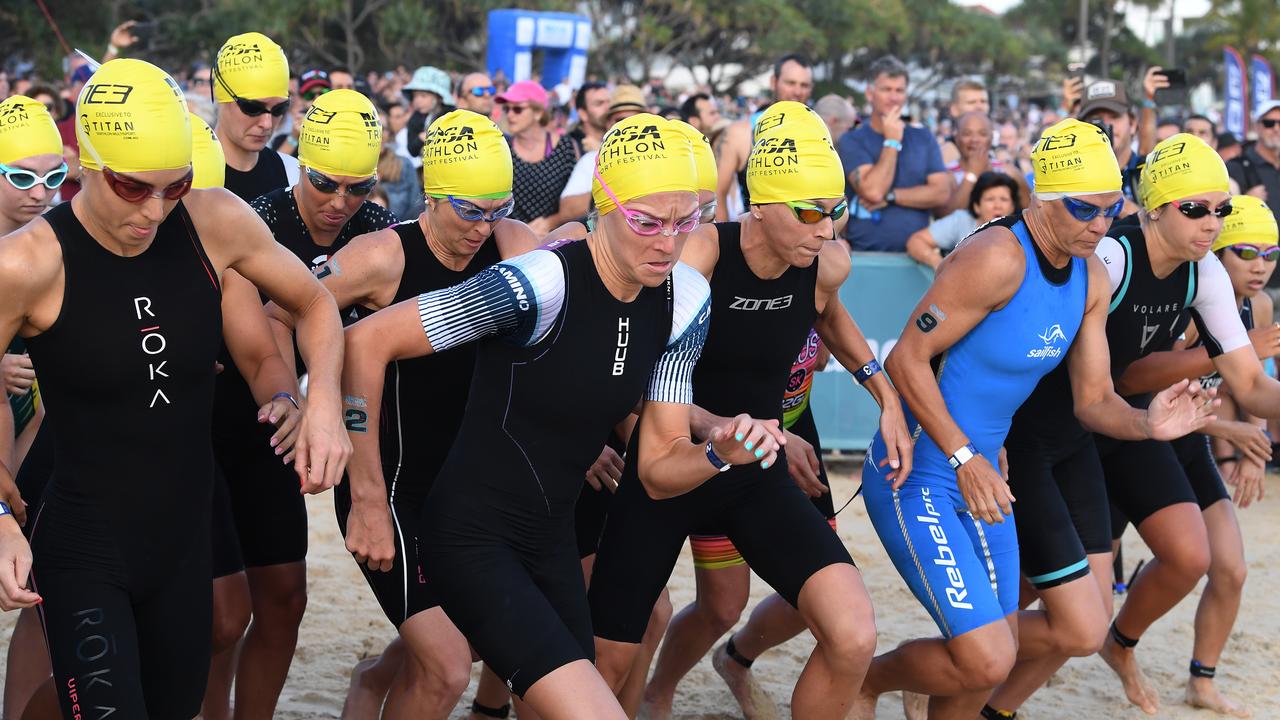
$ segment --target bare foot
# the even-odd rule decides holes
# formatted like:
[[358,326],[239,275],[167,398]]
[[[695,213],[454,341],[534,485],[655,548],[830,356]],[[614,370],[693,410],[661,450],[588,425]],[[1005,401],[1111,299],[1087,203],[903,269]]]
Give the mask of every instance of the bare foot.
[[1098,654],[1119,677],[1128,700],[1148,714],[1155,715],[1159,710],[1159,701],[1157,692],[1142,672],[1137,662],[1132,648],[1121,648],[1112,637],[1108,637]]
[[928,714],[929,696],[923,694],[906,691],[903,691],[903,709],[906,720],[928,720]]
[[1212,678],[1198,678],[1194,677],[1189,679],[1186,690],[1185,699],[1186,703],[1193,707],[1207,709],[1221,714],[1243,718],[1251,717],[1253,713],[1245,706],[1237,703],[1219,692]]
[[728,656],[727,643],[717,647],[712,656],[712,666],[724,681],[739,704],[746,720],[777,720],[778,710],[771,697],[756,681],[750,670]]
[[382,656],[372,656],[359,661],[352,669],[348,692],[341,715],[342,720],[377,720],[381,713],[381,708],[395,673],[379,672],[379,662]]

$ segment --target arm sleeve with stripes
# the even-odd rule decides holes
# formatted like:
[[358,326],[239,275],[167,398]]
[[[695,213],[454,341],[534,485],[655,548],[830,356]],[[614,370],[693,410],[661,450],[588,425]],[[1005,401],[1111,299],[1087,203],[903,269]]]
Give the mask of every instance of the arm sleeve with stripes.
[[419,295],[417,301],[420,320],[432,348],[438,352],[489,336],[502,336],[521,346],[533,346],[546,335],[562,307],[565,291],[564,267],[558,255],[548,250],[536,250],[492,266],[460,284]]
[[1188,308],[1211,359],[1250,344],[1248,334],[1240,318],[1230,277],[1218,258],[1210,252],[1201,260],[1195,263],[1196,283],[1195,294]]
[[674,299],[672,332],[666,349],[655,365],[646,396],[647,401],[687,404],[692,404],[692,374],[700,355],[708,331],[711,299],[709,285],[703,276],[692,268],[678,262],[673,271]]

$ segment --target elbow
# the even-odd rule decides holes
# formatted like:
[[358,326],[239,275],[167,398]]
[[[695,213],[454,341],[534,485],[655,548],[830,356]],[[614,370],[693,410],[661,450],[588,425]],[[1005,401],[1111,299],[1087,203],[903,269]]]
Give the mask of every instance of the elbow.
[[641,462],[637,470],[637,476],[649,498],[653,500],[662,500],[669,499],[681,494],[675,487],[655,477],[661,475],[649,464]]
[[857,194],[864,204],[871,206],[875,206],[883,204],[885,199],[886,191],[879,191],[869,188],[864,187],[859,189]]

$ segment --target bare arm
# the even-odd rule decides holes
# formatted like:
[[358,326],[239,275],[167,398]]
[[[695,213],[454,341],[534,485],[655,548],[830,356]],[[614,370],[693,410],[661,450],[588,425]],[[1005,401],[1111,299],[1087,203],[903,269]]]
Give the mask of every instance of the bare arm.
[[930,209],[946,204],[949,198],[953,181],[949,173],[945,172],[936,172],[928,175],[926,184],[912,187],[902,187],[894,189],[895,195],[894,203],[900,206],[919,209]]
[[721,135],[716,145],[717,183],[717,202],[716,221],[724,221],[729,219],[729,211],[728,198],[738,172],[750,150],[750,139],[751,133],[750,120],[735,123],[727,128]]
[[[673,497],[692,490],[720,472],[708,460],[704,443],[694,442],[690,434],[692,405],[666,402],[646,402],[639,421],[640,442],[638,474],[648,494],[656,500]],[[786,442],[776,420],[760,421],[741,414],[728,422],[717,425],[707,434],[717,456],[734,466],[760,462],[765,469],[776,461],[778,448]]]
[[942,259],[941,253],[935,243],[931,231],[926,227],[912,234],[908,239],[906,245],[907,254],[918,263],[936,269]]

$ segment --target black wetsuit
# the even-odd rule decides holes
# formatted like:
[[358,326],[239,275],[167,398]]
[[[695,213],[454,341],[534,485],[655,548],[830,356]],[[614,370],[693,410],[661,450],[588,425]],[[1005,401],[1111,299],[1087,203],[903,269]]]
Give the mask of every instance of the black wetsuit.
[[[670,576],[689,533],[726,535],[749,565],[793,606],[806,580],[828,564],[853,562],[823,515],[789,477],[784,451],[767,470],[756,464],[731,468],[679,497],[660,500],[651,499],[636,474],[640,428],[632,437],[627,467],[611,508],[593,570],[590,599],[595,634],[608,640],[639,643],[654,604]],[[694,378],[694,403],[711,413],[728,418],[745,412],[754,418],[783,420],[782,401],[798,348],[806,341],[817,315],[814,303],[819,261],[806,268],[790,267],[778,278],[765,280],[753,274],[741,250],[739,223],[717,223],[720,253],[711,281],[713,320]]]
[[[276,428],[256,421],[257,406],[248,384],[224,348],[221,360],[225,370],[218,376],[215,409],[214,442],[216,455],[226,480],[229,501],[245,567],[252,568],[303,561],[307,550],[307,519],[304,498],[299,492],[299,479],[292,466],[285,465],[268,443]],[[292,190],[282,186],[256,199],[251,205],[268,226],[277,240],[314,271],[356,235],[383,229],[396,221],[388,211],[368,201],[350,218],[331,246],[316,245],[300,216]],[[223,571],[232,569],[234,565],[220,560]]]
[[[388,619],[398,627],[412,615],[439,605],[424,579],[419,551],[420,523],[426,497],[457,434],[468,398],[475,361],[476,346],[468,344],[420,358],[397,361],[388,366],[382,395],[379,440],[383,474],[395,535],[395,559],[389,572],[370,571],[364,563],[360,568]],[[405,265],[392,304],[413,298],[421,293],[448,287],[466,280],[501,260],[496,241],[491,235],[464,270],[457,271],[444,267],[427,245],[420,223],[416,219],[392,227],[400,239]],[[334,488],[335,509],[340,532],[345,536],[351,501],[349,478]],[[363,318],[373,312],[358,305],[355,310]]]
[[424,506],[423,535],[424,574],[445,611],[486,663],[520,696],[546,674],[572,661],[595,659],[591,623],[573,528],[574,506],[588,467],[596,460],[612,429],[644,399],[683,404],[691,401],[690,376],[704,337],[709,310],[707,284],[694,270],[678,264],[666,284],[643,290],[626,304],[614,298],[599,277],[587,241],[557,243],[504,262],[457,287],[423,294],[418,307],[431,346],[442,349],[487,336],[479,345],[469,401],[458,436]]
[[259,152],[255,166],[250,171],[240,171],[228,165],[225,171],[224,187],[247,203],[273,190],[288,187],[290,183],[283,160],[278,152],[269,148],[265,148]]
[[33,589],[44,597],[40,610],[47,636],[58,694],[65,717],[190,718],[199,712],[208,669],[211,624],[210,525],[213,460],[209,439],[214,370],[221,334],[220,284],[181,202],[161,224],[151,245],[138,256],[122,257],[109,252],[85,231],[67,202],[45,214],[61,245],[66,287],[59,316],[49,330],[26,339],[47,400],[59,410],[48,417],[55,428],[55,469],[32,534]]

